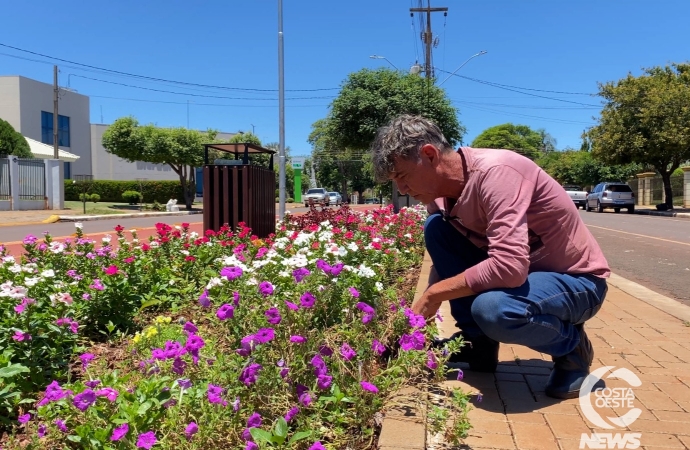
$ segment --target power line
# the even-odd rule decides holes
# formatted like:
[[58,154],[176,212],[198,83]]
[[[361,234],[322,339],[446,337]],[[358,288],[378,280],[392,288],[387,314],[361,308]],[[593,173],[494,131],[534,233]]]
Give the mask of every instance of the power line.
[[466,108],[495,113],[503,115],[524,117],[541,119],[542,120],[558,123],[563,123],[582,124],[591,125],[591,122],[577,121],[570,120],[566,119],[560,119],[531,115],[523,114],[512,112],[508,112],[496,110],[488,108],[484,108],[476,106],[465,106]]
[[590,110],[599,109],[602,107],[586,106],[546,106],[524,105],[515,105],[511,104],[495,103],[475,102],[451,99],[452,102],[462,104],[484,106],[489,106],[507,108],[530,109],[539,109],[562,110]]
[[[209,85],[196,83],[184,82],[140,75],[116,70],[103,68],[91,65],[68,60],[20,48],[2,43],[0,43],[0,46],[41,57],[95,70],[121,75],[153,81],[170,83],[182,85],[218,89],[244,91],[267,92],[277,92],[277,89],[240,88],[223,86]],[[306,92],[327,91],[338,90],[341,88],[317,88],[313,89],[294,89],[285,91],[300,92]],[[46,63],[43,61],[33,61],[37,62]]]
[[[187,102],[182,102],[158,100],[142,99],[122,97],[91,95],[90,98],[98,98],[129,101],[151,103],[172,104],[187,105]],[[262,108],[275,108],[276,105],[256,105],[234,104],[203,103],[192,102],[191,106],[204,106],[227,107],[238,107],[247,108],[251,107]],[[309,108],[312,107],[326,107],[326,104],[318,104],[316,105],[286,105],[286,107],[296,108],[301,107]]]
[[[95,78],[72,74],[72,76],[99,82],[122,86],[132,88],[164,93],[196,97],[241,100],[266,101],[277,101],[277,98],[265,98],[243,97],[233,97],[199,94],[171,91],[133,85],[107,80],[97,79]],[[300,100],[323,99],[334,99],[336,96],[319,96],[315,97],[300,97],[286,98],[286,100]]]

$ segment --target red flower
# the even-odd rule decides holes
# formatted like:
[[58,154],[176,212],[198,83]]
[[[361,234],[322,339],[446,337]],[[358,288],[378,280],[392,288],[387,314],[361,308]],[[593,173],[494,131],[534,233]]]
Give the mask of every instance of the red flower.
[[183,223],[182,222],[181,227],[186,230],[187,229],[191,226],[190,225],[189,223]]
[[186,256],[185,261],[190,262],[192,262],[196,260],[197,259],[193,256],[189,255],[190,256]]
[[123,231],[124,231],[124,227],[120,225],[118,225],[113,229],[118,233],[119,233]]
[[106,274],[111,276],[114,275],[118,273],[118,268],[116,265],[112,265],[105,269],[104,270]]

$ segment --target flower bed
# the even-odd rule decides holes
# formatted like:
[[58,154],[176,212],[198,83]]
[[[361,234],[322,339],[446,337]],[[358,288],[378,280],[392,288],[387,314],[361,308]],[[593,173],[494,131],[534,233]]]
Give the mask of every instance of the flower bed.
[[[419,267],[422,251],[422,212],[411,208],[394,215],[388,208],[361,215],[344,208],[288,218],[276,235],[260,241],[246,228],[198,236],[183,225],[177,229],[158,223],[158,236],[140,243],[134,233],[116,227],[117,251],[108,237],[99,244],[84,238],[79,226],[74,240],[63,243],[27,237],[23,262],[0,252],[0,303],[3,310],[0,325],[0,420],[14,431],[4,447],[57,448],[333,448],[372,448],[376,438],[376,414],[384,407],[386,398],[404,384],[444,378],[444,355],[427,349],[433,330],[407,308],[413,291],[399,292],[406,273]],[[455,395],[460,415],[466,413],[466,398]],[[439,414],[439,423],[447,421],[447,414]]]

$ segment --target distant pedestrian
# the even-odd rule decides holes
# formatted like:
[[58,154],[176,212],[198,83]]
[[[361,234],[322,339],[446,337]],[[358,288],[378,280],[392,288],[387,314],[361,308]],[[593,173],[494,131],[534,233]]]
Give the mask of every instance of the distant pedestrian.
[[532,161],[510,150],[478,149],[467,147],[452,149],[436,124],[419,116],[403,115],[380,128],[372,145],[373,165],[377,181],[395,180],[401,194],[408,194],[427,205],[430,214],[424,226],[425,244],[433,262],[430,285],[422,296],[412,307],[415,312],[432,318],[443,301],[450,301],[451,313],[460,331],[452,339],[460,335],[469,343],[458,353],[451,356],[451,361],[469,363],[471,369],[488,372],[497,370],[499,342],[519,344],[554,357],[554,368],[546,384],[546,395],[558,398],[576,398],[593,360],[593,349],[582,324],[597,313],[605,298],[610,270],[600,247],[581,219],[573,202],[558,183]]

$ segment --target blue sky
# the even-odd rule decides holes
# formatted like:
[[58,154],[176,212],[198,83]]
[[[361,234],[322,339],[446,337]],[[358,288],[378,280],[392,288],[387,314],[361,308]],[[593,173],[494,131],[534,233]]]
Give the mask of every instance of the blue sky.
[[[188,126],[199,129],[212,128],[224,131],[253,130],[266,143],[278,140],[278,78],[277,35],[277,1],[206,0],[194,3],[175,0],[93,2],[37,0],[5,3],[3,27],[0,31],[0,43],[91,66],[173,81],[263,91],[216,89],[153,81],[97,71],[59,61],[61,83],[91,97],[91,121],[109,123],[122,116],[133,115],[142,122],[168,126]],[[598,81],[615,80],[646,67],[688,60],[690,3],[686,0],[575,0],[486,0],[480,1],[436,0],[431,6],[449,6],[448,16],[434,12],[432,26],[439,43],[433,54],[439,83],[468,58],[483,49],[489,53],[473,59],[457,74],[505,86],[501,88],[454,76],[443,84],[467,129],[466,144],[487,127],[511,121],[545,129],[557,139],[559,148],[579,145],[581,132],[594,123],[592,118],[598,114],[599,99],[582,94],[595,93]],[[417,60],[424,62],[418,17],[410,18],[409,10],[418,0],[284,1],[286,116],[286,143],[297,156],[312,151],[306,140],[313,122],[327,115],[329,104],[346,75],[359,69],[389,66],[387,61],[370,59],[369,55],[383,55],[398,68],[407,70]],[[52,83],[52,60],[0,46],[0,74],[24,76]]]

